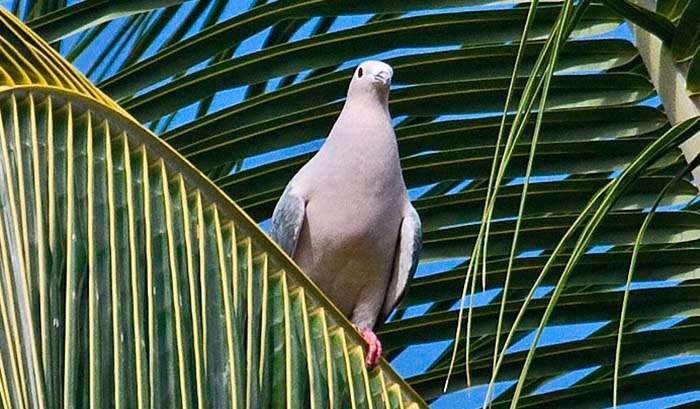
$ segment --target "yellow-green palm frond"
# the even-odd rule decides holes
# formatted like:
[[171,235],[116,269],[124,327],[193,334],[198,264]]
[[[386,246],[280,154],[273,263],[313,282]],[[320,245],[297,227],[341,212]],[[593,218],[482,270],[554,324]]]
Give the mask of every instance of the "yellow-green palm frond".
[[395,408],[424,407],[422,399],[384,362],[368,373],[363,360],[363,341],[348,322],[278,247],[221,191],[166,144],[127,115],[52,50],[1,8],[3,40],[31,54],[15,52],[0,62],[6,76],[0,94],[0,259],[2,274],[0,286],[0,404],[4,408],[109,406],[124,407],[247,407]]

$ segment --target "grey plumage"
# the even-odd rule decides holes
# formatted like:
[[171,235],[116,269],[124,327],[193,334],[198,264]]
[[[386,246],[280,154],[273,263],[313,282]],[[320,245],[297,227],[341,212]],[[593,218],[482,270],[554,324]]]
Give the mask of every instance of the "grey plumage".
[[384,304],[378,321],[382,323],[403,297],[406,291],[408,283],[415,273],[419,259],[421,247],[421,223],[418,214],[412,206],[408,211],[409,214],[403,218],[393,268],[391,280],[388,286]]
[[360,63],[351,81],[346,102],[327,139],[319,151],[291,180],[274,210],[271,228],[271,236],[302,268],[358,328],[373,328],[380,319],[385,319],[404,294],[408,281],[415,271],[421,244],[420,218],[410,202],[400,168],[397,143],[388,109],[388,89],[393,72],[388,65],[377,61]]
[[303,223],[305,215],[305,204],[303,198],[292,192],[291,185],[287,185],[273,213],[272,224],[270,233],[272,237],[288,255],[292,256],[296,248],[298,239]]

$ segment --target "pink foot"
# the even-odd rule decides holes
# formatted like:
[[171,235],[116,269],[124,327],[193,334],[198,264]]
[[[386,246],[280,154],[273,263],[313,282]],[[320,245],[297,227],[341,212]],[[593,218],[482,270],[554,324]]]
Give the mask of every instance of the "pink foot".
[[360,328],[359,331],[365,340],[368,344],[368,351],[366,357],[366,364],[369,369],[374,368],[377,364],[382,354],[382,348],[381,343],[375,333],[371,329],[367,328]]

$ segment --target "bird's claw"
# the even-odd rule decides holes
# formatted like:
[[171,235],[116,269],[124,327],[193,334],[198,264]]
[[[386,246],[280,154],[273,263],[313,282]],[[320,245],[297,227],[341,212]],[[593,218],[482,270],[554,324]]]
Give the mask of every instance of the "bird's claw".
[[377,365],[382,354],[382,347],[381,343],[375,333],[371,329],[367,328],[358,328],[360,333],[368,345],[368,349],[365,361],[367,367],[370,369],[374,368]]

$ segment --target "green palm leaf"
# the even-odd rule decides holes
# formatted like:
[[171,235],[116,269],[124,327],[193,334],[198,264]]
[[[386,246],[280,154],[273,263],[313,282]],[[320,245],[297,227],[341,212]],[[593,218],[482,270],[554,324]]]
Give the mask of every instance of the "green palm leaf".
[[[84,406],[170,406],[174,401],[186,406],[266,407],[279,406],[343,407],[348,400],[353,406],[420,407],[423,401],[384,363],[369,374],[364,365],[361,337],[287,257],[222,193],[178,155],[127,116],[83,92],[34,84],[4,89],[0,94],[0,149],[2,153],[2,220],[0,224],[0,253],[3,271],[0,340],[3,407]],[[42,54],[47,61],[61,61],[49,51]]]
[[[416,346],[439,341],[438,356],[406,379],[426,401],[440,400],[450,370],[449,392],[496,381],[509,382],[494,399],[494,407],[598,407],[612,404],[616,378],[618,404],[695,391],[697,364],[634,372],[662,358],[698,354],[696,337],[698,220],[695,186],[686,178],[670,187],[638,248],[631,290],[624,289],[639,230],[660,193],[685,166],[676,145],[693,134],[696,124],[671,129],[664,112],[648,102],[655,92],[633,43],[610,34],[626,18],[665,40],[677,61],[690,61],[687,90],[698,90],[697,11],[693,1],[660,1],[656,12],[622,1],[578,5],[576,28],[560,26],[562,3],[537,5],[523,50],[519,44],[529,5],[486,1],[255,1],[249,7],[236,3],[234,12],[222,1],[131,1],[101,9],[100,2],[21,1],[9,7],[100,86],[94,86],[16,21],[0,13],[0,83],[7,164],[3,229],[6,302],[0,350],[8,359],[0,369],[0,404],[32,406],[38,398],[109,403],[118,397],[122,406],[158,406],[158,402],[242,402],[240,406],[388,407],[423,403],[387,365],[369,374],[362,366],[362,340],[252,222],[265,222],[289,178],[312,156],[338,114],[351,69],[345,62],[379,55],[396,68],[390,108],[395,117],[403,172],[424,225],[425,248],[419,273],[393,318],[378,329],[388,355],[397,364],[416,353]],[[602,327],[578,339],[503,353],[495,380],[492,368],[505,339],[530,344],[534,332],[594,322]],[[474,247],[479,258],[474,270],[497,295],[460,316],[457,311]],[[560,375],[597,368],[558,392],[540,388]],[[553,28],[570,37],[553,57]],[[369,13],[366,24],[339,25],[345,16]],[[49,181],[48,148],[63,171]],[[65,347],[66,316],[71,316],[72,350]],[[538,89],[553,72],[543,109]],[[168,147],[133,121],[132,116],[157,131]],[[73,128],[72,157],[67,149],[68,117]],[[680,321],[667,328],[647,329],[675,317]],[[37,282],[23,292],[17,277]],[[629,299],[623,326],[619,322],[624,297]],[[33,324],[20,320],[24,302]],[[504,179],[496,188],[494,174],[500,167]],[[212,178],[216,188],[182,159]],[[454,336],[459,321],[471,329]],[[114,339],[123,327],[127,346]],[[53,312],[59,311],[59,330],[53,329]],[[76,290],[77,300],[66,303],[70,288]],[[510,79],[516,58],[519,62],[512,87]],[[449,368],[454,345],[459,359]],[[510,110],[500,117],[510,93]],[[94,277],[87,266],[106,273]],[[521,98],[532,102],[516,109]],[[538,285],[543,295],[530,296]],[[483,211],[493,202],[493,215]]]

